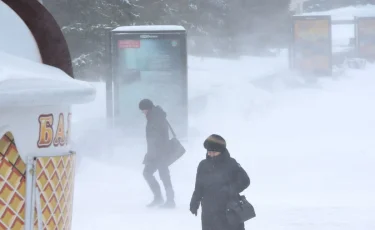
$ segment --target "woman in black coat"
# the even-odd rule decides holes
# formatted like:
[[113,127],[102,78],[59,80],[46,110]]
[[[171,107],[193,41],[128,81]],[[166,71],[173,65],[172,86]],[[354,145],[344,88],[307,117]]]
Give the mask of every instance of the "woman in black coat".
[[245,171],[230,155],[227,149],[225,140],[219,135],[213,134],[204,141],[204,146],[207,151],[206,159],[202,160],[198,166],[195,185],[195,189],[192,196],[190,204],[190,211],[196,216],[200,203],[202,206],[202,213],[201,217],[202,223],[202,230],[244,230],[244,224],[237,226],[230,226],[226,218],[226,206],[228,202],[233,195],[237,195],[246,189],[250,184],[250,179]]

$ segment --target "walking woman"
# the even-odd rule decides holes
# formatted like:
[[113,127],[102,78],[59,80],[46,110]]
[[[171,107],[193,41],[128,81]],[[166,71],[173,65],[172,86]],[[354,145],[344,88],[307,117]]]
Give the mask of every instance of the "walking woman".
[[250,179],[245,171],[230,155],[226,147],[226,141],[219,135],[214,134],[205,139],[204,146],[207,151],[206,159],[202,160],[198,166],[194,191],[190,203],[190,212],[196,216],[200,203],[202,207],[201,221],[202,223],[202,230],[244,230],[244,224],[233,226],[229,224],[226,218],[226,206],[233,194],[237,195],[246,189],[250,184]]

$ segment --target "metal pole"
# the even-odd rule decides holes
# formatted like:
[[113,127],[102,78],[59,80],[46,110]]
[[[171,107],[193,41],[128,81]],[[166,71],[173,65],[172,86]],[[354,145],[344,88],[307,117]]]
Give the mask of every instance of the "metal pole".
[[27,169],[26,174],[26,186],[25,215],[25,230],[33,230],[33,213],[34,215],[33,208],[33,204],[34,198],[33,200],[34,194],[33,196],[34,186],[34,170],[35,172],[34,166],[34,162],[33,157],[28,157],[27,160],[26,165]]
[[35,195],[37,212],[38,224],[38,230],[43,230],[42,216],[41,203],[39,190],[36,186],[35,184]]

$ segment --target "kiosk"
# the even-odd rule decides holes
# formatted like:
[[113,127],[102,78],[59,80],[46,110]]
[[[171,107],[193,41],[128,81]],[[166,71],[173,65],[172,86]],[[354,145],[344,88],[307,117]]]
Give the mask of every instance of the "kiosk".
[[[52,60],[47,58],[60,55],[52,46],[45,50],[41,38],[35,39],[35,35],[52,36],[58,41],[60,34],[48,34],[44,27],[33,27],[30,20],[40,20],[33,14],[48,15],[46,10],[36,1],[31,0],[25,3],[23,12],[32,12],[29,18],[25,15],[21,16],[11,7],[0,1],[0,28],[2,32],[0,39],[0,181],[0,229],[24,230],[41,229],[71,229],[72,209],[73,202],[75,153],[71,146],[71,104],[91,102],[95,97],[95,89],[88,83],[76,80],[65,72],[69,72],[70,60],[56,58]],[[42,21],[51,25],[58,25],[51,21]],[[69,68],[58,68],[59,63]],[[36,6],[36,11],[26,8]],[[30,28],[35,29],[32,34]]]
[[0,229],[31,230],[33,225],[41,229],[69,229],[71,224],[74,181],[74,165],[75,155],[70,145],[71,124],[71,104],[88,102],[94,99],[95,89],[88,84],[72,79],[60,70],[0,52],[0,137]]

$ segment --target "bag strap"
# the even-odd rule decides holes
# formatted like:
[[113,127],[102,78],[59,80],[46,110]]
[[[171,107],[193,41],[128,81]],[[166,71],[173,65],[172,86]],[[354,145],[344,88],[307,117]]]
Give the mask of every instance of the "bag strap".
[[168,121],[167,119],[167,123],[172,134],[174,138],[176,138],[176,134]]

